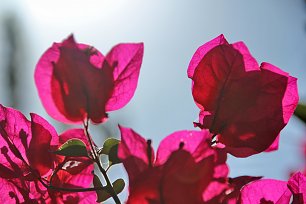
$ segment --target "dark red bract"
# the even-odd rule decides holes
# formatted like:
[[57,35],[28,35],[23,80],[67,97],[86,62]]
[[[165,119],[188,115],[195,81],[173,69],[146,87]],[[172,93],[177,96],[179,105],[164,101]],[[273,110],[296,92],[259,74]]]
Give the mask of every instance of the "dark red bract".
[[200,47],[196,52],[192,58],[188,68],[188,77],[192,79],[192,92],[195,102],[201,110],[199,120],[197,124],[200,128],[209,129],[213,134],[217,135],[217,141],[225,145],[227,151],[237,157],[246,157],[263,151],[267,149],[277,149],[277,143],[270,147],[286,124],[294,111],[298,101],[298,97],[296,79],[273,65],[267,63],[263,63],[259,66],[256,61],[251,55],[243,42],[238,42],[230,45],[226,40],[222,34],[216,38]]
[[82,44],[77,44],[72,36],[60,43],[54,43],[42,56],[37,64],[35,71],[35,80],[39,95],[46,110],[52,117],[62,122],[69,123],[80,123],[86,119],[89,119],[95,123],[103,122],[107,117],[106,112],[116,110],[121,108],[129,102],[133,95],[137,85],[139,73],[143,55],[143,43],[135,44],[118,44],[104,57],[99,51],[90,46]]

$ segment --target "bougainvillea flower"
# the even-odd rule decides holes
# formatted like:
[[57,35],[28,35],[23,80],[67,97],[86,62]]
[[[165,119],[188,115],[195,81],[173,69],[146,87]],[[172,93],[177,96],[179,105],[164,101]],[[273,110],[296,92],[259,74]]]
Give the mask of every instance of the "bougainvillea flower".
[[121,141],[118,151],[118,156],[122,161],[127,171],[129,178],[129,191],[128,204],[135,203],[141,204],[158,203],[174,203],[178,204],[185,203],[208,203],[226,188],[226,179],[228,172],[228,168],[226,164],[226,152],[222,149],[215,149],[211,147],[209,139],[212,135],[207,131],[179,131],[172,134],[167,137],[161,142],[157,152],[156,160],[152,149],[150,140],[147,141],[131,129],[120,127],[121,135]]
[[193,97],[197,105],[200,109],[199,121],[197,125],[202,128],[208,129],[217,136],[217,141],[225,145],[228,152],[237,157],[246,157],[263,151],[269,148],[287,123],[294,111],[298,101],[296,78],[289,76],[289,74],[268,63],[263,63],[259,66],[256,61],[251,55],[243,42],[238,42],[230,45],[226,40],[222,34],[216,38],[198,48],[191,60],[188,69],[188,77],[192,79],[192,91]]
[[288,182],[284,181],[269,179],[265,179],[256,181],[247,185],[242,189],[241,194],[241,201],[243,204],[260,203],[269,203],[286,204],[290,203],[291,198],[293,195],[293,202],[291,203],[298,204],[304,204],[306,201],[306,177],[302,173],[298,172],[291,177]]
[[251,182],[259,179],[263,177],[242,176],[238,176],[240,177],[232,178],[227,178],[226,181],[226,187],[222,186],[222,190],[224,191],[221,191],[217,189],[219,193],[215,194],[218,195],[212,198],[214,199],[208,200],[210,201],[205,203],[210,204],[214,204],[218,203],[227,204],[235,204],[240,203],[240,192],[242,188],[246,185]]
[[[56,192],[56,197],[54,192],[49,191],[41,182],[47,182],[47,179],[51,177],[51,173],[59,166],[62,166],[62,171],[54,176],[55,184],[60,184],[65,182],[65,185],[72,185],[82,187],[89,187],[93,177],[91,172],[93,169],[93,164],[89,159],[83,158],[75,159],[56,155],[52,153],[55,150],[68,139],[73,138],[85,139],[84,133],[79,130],[71,130],[66,132],[59,137],[54,129],[49,123],[39,116],[35,114],[31,113],[31,121],[27,120],[23,114],[18,111],[11,108],[7,108],[0,105],[0,181],[2,186],[0,192],[1,192],[0,203],[54,203],[55,199],[57,204],[73,198],[80,201],[82,195],[76,193],[70,194],[60,192]],[[93,198],[92,201],[95,201],[95,192],[87,198]],[[59,196],[64,194],[68,196]]]
[[223,195],[221,195],[215,203],[222,203],[231,204],[235,204],[240,202],[240,192],[243,187],[247,184],[253,181],[255,181],[262,178],[263,177],[244,176],[241,176],[233,178],[228,178],[228,188],[225,190]]
[[35,74],[35,82],[41,100],[46,110],[54,119],[67,123],[79,123],[89,118],[92,122],[97,123],[103,122],[107,117],[106,112],[120,109],[128,103],[134,94],[137,85],[143,54],[143,43],[118,44],[104,57],[98,50],[88,45],[76,43],[72,35],[61,43],[54,43],[42,56],[36,65]]
[[28,121],[19,111],[9,108],[4,107],[0,104],[0,162],[0,172],[1,184],[2,184],[0,200],[1,203],[12,202],[29,202],[34,199],[33,195],[38,193],[39,189],[35,188],[30,188],[30,182],[38,183],[39,179],[44,176],[50,174],[55,165],[54,160],[55,155],[51,153],[52,147],[58,145],[58,138],[54,128],[50,125],[41,117],[35,114],[31,114],[31,121]]

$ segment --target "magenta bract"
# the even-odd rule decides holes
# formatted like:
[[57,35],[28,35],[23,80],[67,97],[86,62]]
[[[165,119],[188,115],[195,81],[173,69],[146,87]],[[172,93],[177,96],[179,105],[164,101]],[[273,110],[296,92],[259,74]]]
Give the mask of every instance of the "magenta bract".
[[289,76],[289,74],[272,65],[267,63],[263,63],[259,66],[256,61],[251,55],[243,42],[238,42],[230,45],[226,40],[222,34],[216,38],[198,48],[198,49],[192,58],[188,68],[188,77],[192,79],[192,92],[194,100],[201,111],[197,125],[201,128],[208,129],[217,136],[218,142],[223,143],[227,151],[233,155],[239,157],[245,157],[267,150],[277,149],[277,141],[272,145],[279,133],[287,123],[294,111],[298,101],[296,78]]
[[50,116],[57,120],[67,123],[80,123],[88,118],[95,123],[103,122],[107,117],[106,112],[116,110],[121,108],[129,102],[133,95],[137,85],[143,54],[143,43],[120,44],[116,45],[105,57],[97,50],[89,45],[77,44],[72,35],[61,43],[54,43],[42,56],[36,66],[35,73],[35,81],[41,101]]
[[277,180],[271,179],[265,179],[256,181],[247,185],[242,189],[241,194],[241,200],[242,204],[261,203],[269,203],[286,204],[290,203],[291,198],[293,195],[293,202],[291,203],[298,204],[304,204],[306,201],[306,177],[302,173],[298,172],[291,177],[288,182],[284,181]]
[[0,199],[1,203],[12,202],[29,202],[35,199],[40,190],[35,187],[31,187],[31,183],[38,183],[39,178],[50,174],[55,164],[55,155],[51,153],[51,150],[58,145],[58,139],[57,134],[52,126],[39,116],[35,114],[31,114],[31,121],[29,121],[18,111],[11,108],[7,108],[0,105],[0,146],[1,150],[0,157],[0,176],[2,185]]
[[[23,114],[16,110],[0,105],[0,180],[2,187],[0,190],[1,194],[0,199],[0,203],[69,203],[67,199],[72,199],[80,201],[79,203],[85,203],[86,200],[91,199],[91,202],[95,201],[96,197],[94,192],[88,193],[73,193],[48,191],[42,184],[42,180],[47,185],[49,185],[48,181],[51,179],[51,174],[56,168],[62,167],[57,174],[52,177],[52,185],[60,187],[66,186],[75,187],[90,187],[93,177],[92,173],[93,169],[93,164],[91,160],[87,158],[80,158],[78,159],[60,156],[51,153],[67,140],[73,138],[78,138],[84,141],[86,137],[81,129],[75,129],[67,131],[58,137],[57,133],[51,125],[41,117],[35,114],[31,113],[31,121],[27,120]],[[81,202],[84,198],[82,196],[86,194],[87,195],[85,200]]]
[[226,164],[226,153],[221,149],[213,149],[210,145],[209,138],[212,136],[206,131],[178,131],[166,137],[161,143],[158,149],[156,159],[154,162],[154,153],[151,147],[151,141],[147,141],[131,129],[120,127],[122,141],[119,146],[118,155],[122,161],[129,175],[129,197],[127,203],[138,203],[142,204],[151,203],[199,203],[208,202],[223,191],[226,187],[226,179],[228,172],[228,168]]

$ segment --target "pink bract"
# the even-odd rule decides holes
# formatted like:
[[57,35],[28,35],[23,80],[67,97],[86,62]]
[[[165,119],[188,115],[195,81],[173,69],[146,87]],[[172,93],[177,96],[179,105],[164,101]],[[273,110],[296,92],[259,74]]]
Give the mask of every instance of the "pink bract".
[[226,187],[226,179],[228,172],[228,168],[226,164],[226,153],[222,150],[213,149],[210,145],[209,138],[212,136],[206,131],[179,131],[170,135],[163,140],[158,148],[156,160],[154,162],[154,153],[151,147],[151,140],[147,141],[131,129],[120,127],[121,135],[121,141],[118,151],[118,156],[122,161],[129,175],[129,197],[127,203],[137,203],[141,204],[158,203],[199,203],[208,202],[221,193]]
[[47,176],[50,174],[55,164],[55,155],[51,153],[54,146],[58,145],[58,139],[57,134],[52,126],[39,116],[35,114],[31,114],[31,121],[28,121],[19,111],[0,105],[0,145],[1,150],[0,157],[0,175],[2,187],[0,199],[1,203],[12,202],[29,202],[33,199],[37,199],[34,197],[40,190],[36,188],[30,188],[31,183],[38,183],[40,177]]
[[238,176],[240,177],[232,178],[228,178],[228,188],[224,191],[223,195],[219,196],[218,200],[215,200],[215,203],[219,203],[234,204],[240,203],[240,192],[243,187],[247,184],[253,181],[255,181],[261,178],[262,177],[243,176]]
[[107,111],[113,111],[121,108],[129,102],[134,94],[137,85],[143,54],[143,43],[118,44],[104,57],[98,50],[88,45],[76,43],[72,35],[61,43],[54,43],[42,56],[37,63],[35,71],[35,81],[41,101],[49,114],[55,119],[65,123],[80,123],[86,119],[90,119],[93,123],[99,123],[107,119]]
[[[69,203],[68,200],[72,198],[79,203],[91,203],[95,201],[96,197],[94,192],[88,193],[70,193],[58,191],[50,191],[41,183],[44,182],[48,186],[47,180],[51,178],[51,172],[63,164],[65,166],[53,177],[52,184],[58,185],[58,187],[66,186],[75,187],[90,187],[93,177],[92,173],[93,169],[93,164],[91,160],[87,158],[71,158],[56,155],[52,153],[63,143],[67,140],[73,138],[79,138],[86,142],[84,132],[79,129],[75,129],[67,131],[58,137],[54,128],[45,120],[41,117],[35,114],[31,113],[31,121],[27,120],[23,114],[16,110],[0,105],[0,173],[1,191],[0,202],[4,203]],[[90,198],[91,202],[84,202],[89,200]],[[82,196],[86,195],[86,199]]]
[[298,204],[304,204],[306,201],[306,177],[302,173],[298,172],[291,177],[288,182],[284,181],[277,180],[271,179],[265,179],[256,181],[247,185],[242,189],[241,194],[241,204],[262,203],[267,203],[286,204],[290,203],[291,198],[293,195],[293,202],[291,203]]
[[213,134],[217,135],[218,142],[224,144],[227,151],[233,155],[239,157],[245,157],[259,153],[265,150],[272,150],[278,147],[277,137],[286,124],[296,108],[298,101],[296,78],[289,76],[289,74],[268,63],[263,63],[259,66],[256,61],[252,56],[243,42],[238,42],[230,45],[226,40],[222,34],[216,38],[198,48],[198,49],[192,58],[187,71],[188,77],[192,79],[192,92],[195,102],[200,109],[199,122],[195,123],[201,128],[210,130]]

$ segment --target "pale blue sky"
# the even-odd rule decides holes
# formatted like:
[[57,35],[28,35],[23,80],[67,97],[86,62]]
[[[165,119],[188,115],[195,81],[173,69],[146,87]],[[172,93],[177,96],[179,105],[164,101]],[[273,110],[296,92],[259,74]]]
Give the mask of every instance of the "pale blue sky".
[[[91,44],[105,54],[114,45],[121,42],[145,42],[145,54],[137,90],[133,99],[124,109],[110,113],[109,125],[115,127],[117,122],[125,126],[131,127],[145,137],[153,138],[155,148],[162,138],[177,130],[186,129],[193,129],[192,121],[197,118],[198,110],[193,101],[190,89],[191,81],[187,78],[186,71],[190,59],[197,48],[223,32],[229,42],[244,41],[253,55],[259,62],[267,61],[281,68],[298,78],[299,93],[302,99],[306,100],[306,74],[305,70],[306,58],[306,12],[304,0],[235,0],[231,1],[223,0],[201,0],[195,1],[163,0],[91,0],[87,1],[65,0],[42,1],[38,0],[5,0],[0,2],[0,19],[10,11],[18,15],[22,28],[22,33],[25,43],[27,60],[20,69],[24,70],[20,83],[21,90],[20,94],[21,108],[25,114],[29,112],[36,112],[46,117],[54,125],[59,124],[47,116],[38,98],[33,79],[33,71],[36,63],[40,56],[52,43],[61,41],[72,32],[78,42]],[[280,151],[273,153],[256,155],[246,159],[240,159],[230,158],[231,175],[235,176],[247,174],[257,176],[263,175],[272,178],[285,179],[290,171],[301,167],[300,141],[306,134],[305,127],[294,117],[282,133]],[[6,103],[4,89],[0,87],[0,103]],[[0,56],[5,52],[1,44]],[[122,169],[118,168],[117,173],[124,174]],[[0,60],[0,70],[4,64]],[[96,131],[95,136],[100,134]]]

